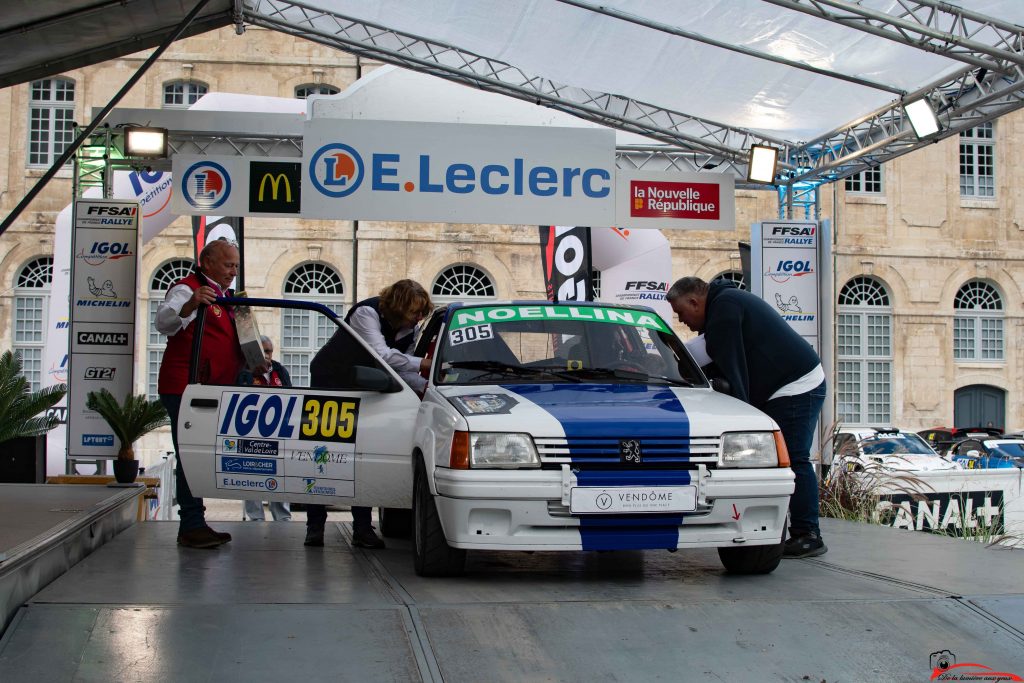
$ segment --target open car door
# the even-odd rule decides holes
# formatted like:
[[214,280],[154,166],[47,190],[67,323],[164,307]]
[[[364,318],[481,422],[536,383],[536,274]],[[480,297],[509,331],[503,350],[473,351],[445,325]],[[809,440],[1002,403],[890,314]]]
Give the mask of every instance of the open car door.
[[[311,355],[312,372],[293,372],[295,387],[189,385],[183,395],[178,424],[179,453],[193,495],[203,497],[403,508],[411,507],[412,477],[412,436],[421,400],[349,327],[323,306],[296,302],[253,299],[240,301],[258,311],[264,308],[300,308],[296,314],[288,313],[290,325],[297,320],[315,332],[320,352]],[[223,300],[229,305],[239,300]],[[326,316],[319,321],[310,316]]]

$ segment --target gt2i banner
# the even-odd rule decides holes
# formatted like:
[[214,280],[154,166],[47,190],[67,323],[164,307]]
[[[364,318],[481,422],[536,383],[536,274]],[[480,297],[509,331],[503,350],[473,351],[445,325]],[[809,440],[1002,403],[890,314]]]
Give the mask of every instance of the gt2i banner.
[[85,408],[89,392],[107,389],[119,401],[132,392],[136,279],[140,206],[138,201],[120,200],[80,199],[74,203],[74,227],[72,235],[70,349],[68,368],[68,456],[76,458],[96,458],[117,456],[118,443],[109,425],[96,413]]
[[305,218],[382,220],[504,224],[612,224],[615,212],[614,186],[615,142],[613,130],[349,120],[307,120],[304,135],[302,214]]
[[614,225],[621,228],[649,228],[715,230],[735,230],[735,179],[731,174],[679,172],[656,172],[619,169],[616,176],[616,220]]
[[574,227],[541,225],[539,229],[542,266],[545,282],[546,298],[551,301],[588,301],[593,300],[591,273],[590,235],[589,228],[580,226]]
[[275,216],[286,217],[299,215],[301,207],[301,165],[297,158],[253,158],[231,156],[174,155],[172,163],[175,191],[172,198],[172,211],[182,215],[255,216]]

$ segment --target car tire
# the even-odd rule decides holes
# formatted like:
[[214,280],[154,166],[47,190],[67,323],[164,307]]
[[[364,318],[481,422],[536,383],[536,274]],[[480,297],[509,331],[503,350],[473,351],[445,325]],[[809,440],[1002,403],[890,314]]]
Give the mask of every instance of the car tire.
[[413,545],[414,567],[417,574],[421,576],[456,576],[464,573],[466,551],[449,547],[440,520],[434,498],[430,491],[423,462],[418,460],[415,468],[413,492]]
[[776,569],[780,563],[783,556],[783,543],[758,546],[718,547],[718,553],[721,561],[727,572],[734,574],[753,575],[770,573]]
[[412,510],[399,508],[378,508],[378,525],[382,536],[386,538],[409,538],[412,533]]

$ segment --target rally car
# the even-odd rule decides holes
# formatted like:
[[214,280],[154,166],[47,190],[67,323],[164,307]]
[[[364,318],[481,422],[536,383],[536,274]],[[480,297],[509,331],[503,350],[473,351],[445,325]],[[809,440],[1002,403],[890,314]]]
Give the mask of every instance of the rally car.
[[990,438],[984,434],[971,436],[955,444],[950,451],[950,455],[954,461],[960,463],[965,469],[991,469],[1024,468],[1024,440],[1009,438]]
[[343,323],[324,310],[344,342],[347,367],[326,386],[267,388],[190,385],[184,394],[178,429],[181,455],[193,492],[198,496],[265,499],[411,509],[415,571],[426,576],[461,573],[467,550],[606,550],[716,547],[727,571],[764,574],[777,567],[793,476],[778,426],[760,411],[714,390],[664,320],[649,309],[593,303],[491,302],[447,307],[425,323],[419,353],[433,358],[426,389],[418,396]]
[[848,472],[858,472],[874,468],[903,472],[923,472],[962,469],[960,464],[940,455],[918,434],[891,427],[842,427],[837,434],[834,443],[833,470],[841,469]]

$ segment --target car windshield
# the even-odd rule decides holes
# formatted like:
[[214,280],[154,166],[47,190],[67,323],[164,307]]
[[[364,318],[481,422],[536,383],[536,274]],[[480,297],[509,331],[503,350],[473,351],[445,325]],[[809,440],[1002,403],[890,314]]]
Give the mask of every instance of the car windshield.
[[997,454],[1004,457],[1017,458],[1024,457],[1024,441],[1018,442],[997,442],[990,447],[992,454]]
[[566,304],[518,304],[453,308],[449,313],[446,327],[438,345],[435,382],[439,384],[558,383],[638,383],[683,386],[708,386],[705,378],[665,321],[652,311],[609,306]]
[[920,437],[915,434],[905,433],[887,434],[864,438],[859,445],[863,453],[867,455],[905,455],[909,454],[938,456],[936,452]]

